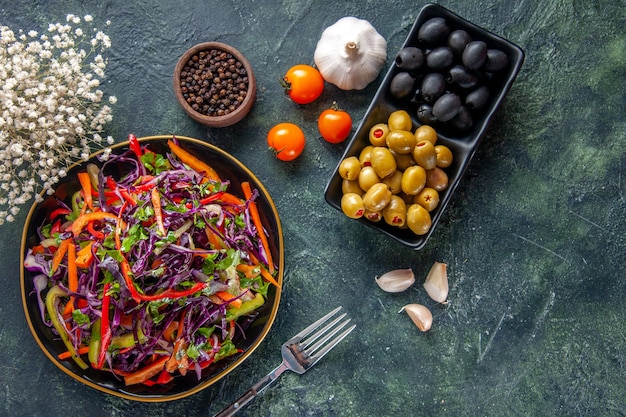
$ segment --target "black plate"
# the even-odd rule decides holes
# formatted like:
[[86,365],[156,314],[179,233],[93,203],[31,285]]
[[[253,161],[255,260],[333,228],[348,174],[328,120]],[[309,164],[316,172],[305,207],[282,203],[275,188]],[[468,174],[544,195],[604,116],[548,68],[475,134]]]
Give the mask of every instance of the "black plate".
[[[454,156],[454,163],[445,170],[449,178],[449,187],[440,193],[440,202],[437,208],[431,213],[432,225],[428,233],[421,236],[416,235],[409,230],[390,226],[383,221],[375,223],[363,218],[356,220],[383,233],[399,242],[415,249],[421,249],[427,242],[460,181],[468,165],[485,134],[497,110],[500,106],[519,72],[524,59],[524,53],[518,46],[462,18],[441,6],[433,4],[428,4],[422,8],[402,48],[410,46],[421,46],[418,41],[418,31],[422,24],[432,17],[440,17],[445,18],[452,30],[463,29],[469,33],[474,40],[482,40],[491,48],[499,49],[507,54],[509,61],[508,67],[490,79],[488,86],[491,91],[491,99],[480,118],[475,119],[473,127],[464,133],[434,126],[438,133],[439,138],[437,144],[447,145],[452,151]],[[394,63],[388,71],[357,130],[351,139],[342,158],[359,155],[362,149],[371,144],[368,139],[370,127],[378,123],[385,123],[392,112],[402,109],[407,110],[412,116],[414,127],[419,126],[416,112],[417,106],[395,100],[389,93],[392,79],[400,71]],[[332,206],[341,212],[342,180],[338,173],[339,163],[325,189],[325,199]]]
[[[280,290],[272,285],[268,294],[268,299],[253,322],[247,323],[246,340],[240,339],[236,341],[237,347],[243,349],[243,353],[226,358],[206,368],[199,381],[193,371],[184,376],[177,375],[172,382],[166,385],[149,387],[141,385],[125,386],[123,380],[115,378],[108,372],[91,369],[83,370],[71,360],[59,360],[57,355],[67,350],[62,341],[42,322],[34,289],[33,280],[34,274],[23,267],[27,248],[38,244],[36,230],[51,210],[56,207],[52,197],[47,197],[42,203],[33,205],[27,217],[22,237],[21,256],[21,286],[23,305],[28,324],[35,339],[47,357],[64,372],[84,384],[107,393],[128,399],[147,402],[168,401],[183,398],[210,386],[229,373],[245,360],[257,348],[268,333],[276,317],[280,299]],[[222,178],[230,180],[230,192],[243,197],[240,185],[242,181],[249,181],[251,186],[259,190],[258,204],[263,225],[270,232],[269,243],[274,262],[278,265],[277,281],[282,284],[284,271],[284,249],[281,223],[275,206],[269,194],[263,185],[246,166],[221,149],[196,139],[177,136],[181,146],[212,166]],[[72,166],[67,175],[56,187],[56,196],[66,201],[80,186],[76,173],[85,169],[85,163]],[[158,153],[168,152],[167,140],[172,136],[154,136],[138,139],[143,144],[149,144],[150,149]],[[112,146],[112,152],[116,154],[128,151],[128,142]],[[96,153],[89,158],[89,162],[100,165]],[[120,164],[119,169],[123,172],[125,167]]]

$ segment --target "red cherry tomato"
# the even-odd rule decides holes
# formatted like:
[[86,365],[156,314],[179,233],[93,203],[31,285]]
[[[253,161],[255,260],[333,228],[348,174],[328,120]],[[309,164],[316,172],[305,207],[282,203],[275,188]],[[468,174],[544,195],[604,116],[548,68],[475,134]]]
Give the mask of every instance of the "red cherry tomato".
[[302,154],[305,146],[305,137],[303,132],[296,124],[285,122],[284,123],[280,123],[271,128],[267,136],[268,146],[274,151],[275,155],[279,160],[286,161],[290,161],[295,159]]
[[321,135],[327,142],[335,144],[343,142],[349,135],[352,129],[352,120],[350,115],[346,111],[338,109],[337,104],[334,102],[332,107],[323,111],[318,119],[318,128]]
[[282,81],[283,86],[286,92],[295,103],[302,104],[307,104],[312,102],[320,96],[324,87],[324,80],[319,71],[310,65],[300,64],[292,67],[288,70]]

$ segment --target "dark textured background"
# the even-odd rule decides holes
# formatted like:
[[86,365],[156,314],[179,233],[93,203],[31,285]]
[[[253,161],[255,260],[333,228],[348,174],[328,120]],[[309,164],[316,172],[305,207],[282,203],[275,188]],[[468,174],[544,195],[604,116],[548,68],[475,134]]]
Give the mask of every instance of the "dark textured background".
[[[280,362],[279,345],[311,320],[337,305],[344,305],[354,317],[358,329],[308,375],[286,375],[242,412],[241,416],[548,416],[626,416],[626,267],[625,105],[626,47],[625,1],[540,0],[442,1],[441,5],[521,46],[527,54],[523,68],[430,241],[417,253],[342,216],[323,201],[323,189],[346,145],[330,146],[317,137],[316,116],[336,99],[352,114],[356,125],[363,116],[382,76],[363,91],[345,92],[328,85],[322,97],[310,106],[298,107],[285,98],[278,80],[292,64],[309,63],[322,30],[343,16],[352,15],[369,20],[388,41],[389,60],[401,46],[423,3],[405,0],[336,2],[311,1],[79,1],[1,1],[0,25],[39,31],[71,14],[91,14],[112,38],[105,92],[119,97],[108,132],[121,142],[130,131],[139,136],[175,133],[199,138],[224,148],[250,167],[271,192],[282,218],[286,251],[286,271],[283,297],[275,327],[251,358],[221,382],[191,397],[171,403],[145,404],[119,399],[80,385],[48,362],[31,336],[22,311],[19,286],[19,242],[25,211],[13,224],[2,226],[0,245],[0,416],[211,416]],[[215,40],[229,43],[243,52],[254,67],[259,89],[256,105],[247,119],[228,129],[207,129],[188,118],[175,102],[170,77],[178,56],[195,43]],[[301,124],[308,138],[306,151],[295,163],[277,162],[266,148],[265,135],[271,126],[283,120]],[[429,301],[420,284],[434,260],[448,263],[451,303],[440,307]],[[391,269],[412,267],[420,279],[411,290],[394,296],[380,292],[373,278]],[[421,335],[399,308],[412,301],[432,307],[436,321],[431,332]]]

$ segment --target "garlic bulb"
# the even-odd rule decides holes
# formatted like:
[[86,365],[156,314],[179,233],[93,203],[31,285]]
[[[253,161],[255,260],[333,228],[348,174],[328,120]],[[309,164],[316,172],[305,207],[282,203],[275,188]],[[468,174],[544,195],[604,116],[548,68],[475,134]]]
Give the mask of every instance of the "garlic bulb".
[[324,30],[318,42],[314,55],[314,62],[325,80],[344,90],[362,90],[377,77],[386,62],[387,54],[387,42],[368,21],[354,17],[344,17]]
[[423,285],[428,295],[435,301],[440,303],[444,303],[447,300],[448,292],[447,265],[445,263],[435,262],[431,268]]
[[383,291],[394,293],[403,291],[409,288],[415,281],[414,274],[411,269],[398,269],[396,270],[390,271],[375,279],[376,282]]
[[399,313],[406,311],[407,314],[418,328],[420,331],[425,332],[431,329],[433,318],[431,311],[423,305],[419,304],[409,304],[402,307]]

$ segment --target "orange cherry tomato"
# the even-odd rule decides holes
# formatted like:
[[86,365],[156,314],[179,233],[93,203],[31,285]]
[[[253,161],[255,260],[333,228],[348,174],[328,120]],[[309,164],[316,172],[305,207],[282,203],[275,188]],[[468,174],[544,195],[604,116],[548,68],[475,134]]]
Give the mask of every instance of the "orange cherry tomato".
[[271,128],[267,136],[268,146],[274,151],[275,155],[279,160],[286,161],[290,161],[295,159],[302,154],[306,143],[304,133],[297,125],[287,122],[280,123]]
[[324,86],[324,79],[318,70],[310,65],[303,64],[299,64],[290,68],[282,80],[282,84],[291,100],[298,104],[307,104],[312,102],[318,98],[322,93]]
[[345,111],[339,109],[335,102],[332,107],[323,111],[318,119],[318,128],[321,135],[327,142],[335,144],[343,142],[349,135],[352,129],[352,120],[350,115]]

